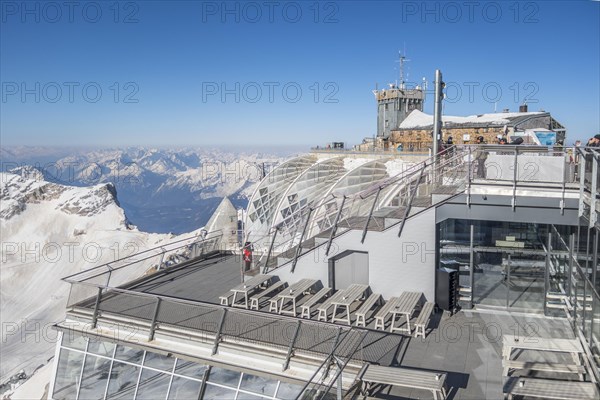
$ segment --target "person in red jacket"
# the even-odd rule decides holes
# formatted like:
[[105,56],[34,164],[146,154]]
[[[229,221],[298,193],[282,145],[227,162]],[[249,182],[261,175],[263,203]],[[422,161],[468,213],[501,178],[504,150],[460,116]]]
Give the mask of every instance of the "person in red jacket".
[[251,244],[250,242],[246,242],[243,249],[243,256],[245,267],[245,271],[249,271],[251,269],[252,259],[252,251]]

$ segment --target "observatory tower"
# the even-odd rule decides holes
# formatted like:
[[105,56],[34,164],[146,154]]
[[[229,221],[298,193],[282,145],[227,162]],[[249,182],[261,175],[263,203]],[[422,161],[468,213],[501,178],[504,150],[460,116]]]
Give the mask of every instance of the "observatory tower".
[[402,121],[406,118],[411,111],[415,109],[422,111],[425,98],[425,81],[422,86],[416,85],[409,87],[404,79],[404,64],[407,60],[401,53],[399,58],[400,68],[400,80],[399,84],[390,84],[388,89],[377,90],[373,90],[377,103],[378,110],[377,115],[377,138],[386,139],[390,136],[391,130],[397,129]]

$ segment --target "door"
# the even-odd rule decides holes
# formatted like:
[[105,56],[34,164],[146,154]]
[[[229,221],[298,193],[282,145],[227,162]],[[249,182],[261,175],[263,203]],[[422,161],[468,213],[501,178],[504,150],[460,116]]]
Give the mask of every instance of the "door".
[[352,284],[364,284],[369,285],[369,276],[368,253],[349,250],[341,253],[329,259],[329,286],[335,290],[345,289]]

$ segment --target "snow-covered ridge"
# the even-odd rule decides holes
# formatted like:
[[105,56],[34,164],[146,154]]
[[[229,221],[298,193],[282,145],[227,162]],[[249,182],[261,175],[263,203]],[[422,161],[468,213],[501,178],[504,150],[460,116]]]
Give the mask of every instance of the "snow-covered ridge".
[[[147,249],[165,245],[182,237],[165,234],[151,234],[139,231],[136,227],[127,224],[124,211],[119,206],[113,184],[101,184],[89,187],[71,187],[41,180],[35,174],[30,176],[35,179],[9,173],[0,173],[0,226],[2,233],[0,255],[0,320],[2,327],[2,345],[0,349],[0,384],[21,371],[30,376],[33,370],[48,362],[54,353],[57,335],[51,326],[62,319],[69,294],[69,286],[61,278]],[[137,278],[148,271],[150,264],[141,263],[130,268],[120,279],[127,281]],[[191,232],[184,237],[192,236],[197,232]]]
[[[68,214],[77,214],[83,216],[93,216],[101,213],[109,206],[119,206],[115,187],[110,183],[97,185],[91,188],[69,187],[44,181],[39,171],[32,169],[30,174],[25,175],[24,170],[20,169],[21,174],[0,173],[0,219],[7,220],[24,211],[28,204],[38,204],[45,201],[57,200],[53,203],[56,209]],[[125,224],[124,213],[121,223]],[[34,177],[35,179],[26,178],[22,176]]]

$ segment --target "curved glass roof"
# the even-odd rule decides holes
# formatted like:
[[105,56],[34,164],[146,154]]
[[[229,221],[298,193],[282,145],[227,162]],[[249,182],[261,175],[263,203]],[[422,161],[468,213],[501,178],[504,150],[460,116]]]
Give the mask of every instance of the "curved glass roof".
[[380,195],[376,210],[387,205],[393,197],[397,195],[404,182],[391,182],[395,177],[404,173],[413,164],[390,157],[386,158],[359,158],[344,156],[320,159],[313,155],[306,155],[289,160],[282,164],[265,177],[253,194],[249,203],[246,221],[247,240],[256,244],[270,235],[271,227],[278,226],[279,230],[275,251],[283,251],[298,243],[310,209],[313,208],[307,227],[305,238],[310,238],[330,228],[333,224],[344,196],[348,197],[344,205],[340,221],[353,217],[363,217],[368,214],[375,199],[377,185],[387,185]]
[[[280,243],[289,241],[291,239],[299,239],[309,207],[315,207],[319,202],[325,192],[341,178],[347,171],[344,165],[344,161],[343,157],[339,157],[321,160],[305,171],[290,185],[283,196],[275,214],[275,219],[273,225],[280,225]],[[292,243],[284,247],[291,247]]]
[[246,229],[248,233],[248,240],[253,242],[266,235],[269,231],[272,225],[274,214],[284,192],[288,189],[289,185],[295,181],[297,177],[317,161],[316,157],[312,155],[304,155],[286,161],[275,168],[261,181],[251,197],[247,208]]
[[[378,159],[374,160],[366,160],[362,163],[356,163],[354,168],[341,177],[324,195],[318,207],[313,213],[308,238],[328,229],[332,226],[344,196],[351,196],[377,184],[377,182],[389,177],[386,162],[389,159]],[[347,217],[351,209],[352,215],[366,215],[369,211],[373,200],[367,199],[359,199],[352,201],[348,199],[344,204],[345,211],[342,212],[341,218]]]

